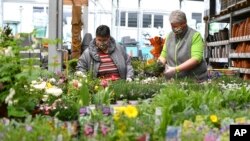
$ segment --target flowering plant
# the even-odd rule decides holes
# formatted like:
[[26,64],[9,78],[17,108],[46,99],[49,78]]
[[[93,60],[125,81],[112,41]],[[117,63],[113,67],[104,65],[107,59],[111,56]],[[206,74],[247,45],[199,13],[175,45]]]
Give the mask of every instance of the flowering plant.
[[114,121],[114,133],[113,140],[136,140],[140,138],[146,134],[148,132],[150,132],[148,126],[150,126],[150,124],[144,124],[143,118],[144,120],[146,119],[142,116],[140,116],[139,112],[137,107],[130,105],[126,105],[128,106],[118,107],[114,107],[114,110],[115,112],[113,117]]
[[153,47],[153,49],[149,52],[155,57],[153,58],[158,59],[158,57],[159,57],[161,52],[163,48],[164,42],[165,44],[165,39],[162,38],[158,36],[153,37],[155,38],[150,38],[150,42]]
[[4,118],[0,120],[0,140],[13,140],[11,141],[22,140],[30,141],[39,140],[70,140],[70,136],[67,131],[66,129],[61,126],[59,126],[50,118],[43,117],[39,116],[38,116],[34,118],[29,117],[23,122],[22,123]]

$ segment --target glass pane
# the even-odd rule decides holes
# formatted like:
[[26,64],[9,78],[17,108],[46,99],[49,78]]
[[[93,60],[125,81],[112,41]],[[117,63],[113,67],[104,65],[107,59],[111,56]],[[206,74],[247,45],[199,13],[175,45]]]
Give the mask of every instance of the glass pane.
[[137,13],[128,13],[128,27],[137,27]]
[[121,15],[120,26],[125,26],[126,20],[126,13],[125,12],[121,12],[121,13],[120,17]]
[[46,35],[46,27],[36,27],[35,25],[34,29],[35,27],[35,37],[38,38],[44,38]]
[[150,14],[143,14],[143,27],[148,28],[152,27],[151,26],[151,21],[152,15]]
[[154,27],[156,28],[160,27],[163,28],[163,15],[154,15]]
[[192,19],[195,19],[196,21],[196,23],[201,23],[202,21],[202,14],[200,13],[192,13]]

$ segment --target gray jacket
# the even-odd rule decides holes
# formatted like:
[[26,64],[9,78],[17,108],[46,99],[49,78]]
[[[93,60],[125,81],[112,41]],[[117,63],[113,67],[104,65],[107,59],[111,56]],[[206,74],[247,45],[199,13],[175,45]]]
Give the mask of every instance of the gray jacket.
[[[131,64],[131,60],[129,56],[127,54],[124,48],[116,43],[114,39],[115,38],[110,37],[110,46],[108,49],[108,54],[109,54],[116,65],[118,69],[121,79],[132,78],[134,77],[134,71]],[[98,71],[98,69],[100,65],[100,58],[98,54],[98,49],[96,45],[95,39],[93,39],[90,43],[89,47],[84,51],[78,61],[76,69],[77,71],[81,71],[85,74],[91,70],[93,71],[93,77],[97,77]]]
[[[167,47],[167,59],[166,57],[167,63],[171,66],[177,66],[183,63],[189,59],[191,58],[191,54],[192,38],[193,36],[197,31],[189,27],[183,38],[178,42],[173,32],[171,32],[166,41]],[[204,57],[201,62],[194,68],[188,71],[183,71],[179,73],[177,73],[177,77],[179,78],[188,77],[195,78],[202,81],[205,80],[207,80],[207,65],[204,59]]]

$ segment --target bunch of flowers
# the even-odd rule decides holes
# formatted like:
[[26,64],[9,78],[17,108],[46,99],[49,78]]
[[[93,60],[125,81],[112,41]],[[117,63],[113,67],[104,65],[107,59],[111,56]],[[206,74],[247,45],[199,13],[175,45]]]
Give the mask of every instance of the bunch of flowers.
[[162,38],[158,36],[153,37],[155,38],[150,38],[150,42],[153,47],[154,48],[150,51],[151,53],[154,57],[156,59],[159,57],[161,52],[163,48],[164,42],[165,44],[165,39]]

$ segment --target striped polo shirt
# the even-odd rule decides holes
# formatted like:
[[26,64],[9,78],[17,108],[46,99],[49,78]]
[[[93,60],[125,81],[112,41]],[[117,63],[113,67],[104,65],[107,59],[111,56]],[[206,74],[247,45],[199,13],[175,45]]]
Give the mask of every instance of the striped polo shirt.
[[100,57],[100,65],[98,71],[98,77],[102,79],[111,80],[116,80],[120,79],[120,77],[117,66],[115,64],[109,54],[105,53],[101,51],[98,52],[98,53]]

